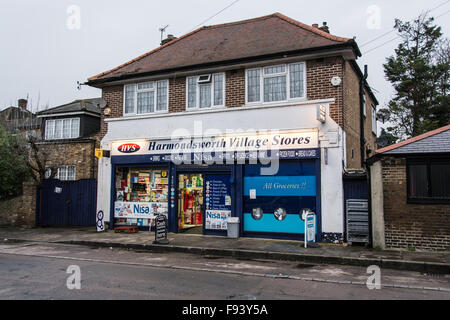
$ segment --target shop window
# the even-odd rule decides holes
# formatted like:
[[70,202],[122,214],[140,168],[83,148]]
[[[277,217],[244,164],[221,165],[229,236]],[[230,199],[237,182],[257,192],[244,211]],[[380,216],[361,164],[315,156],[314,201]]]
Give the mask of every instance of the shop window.
[[273,66],[262,68],[247,70],[246,76],[247,86],[247,103],[263,103],[279,102],[306,98],[306,63],[293,63],[295,64]]
[[80,135],[80,118],[71,118],[68,119],[47,120],[45,126],[45,139],[48,140],[77,139]]
[[164,168],[158,168],[154,169],[146,168],[127,168],[116,168],[116,183],[115,206],[115,226],[126,225],[134,225],[142,227],[154,227],[156,215],[163,214],[168,217],[168,195],[169,189],[168,174],[168,170]]
[[187,110],[204,109],[215,107],[225,107],[225,73],[216,73],[218,74],[213,74],[190,77],[187,78]]
[[124,115],[137,115],[157,113],[163,113],[168,111],[169,83],[167,79],[162,81],[152,82],[148,82],[137,84],[132,84],[124,86]]
[[408,201],[411,203],[428,203],[432,204],[437,203],[450,203],[450,159],[444,160],[412,160],[408,161],[407,169],[408,171]]

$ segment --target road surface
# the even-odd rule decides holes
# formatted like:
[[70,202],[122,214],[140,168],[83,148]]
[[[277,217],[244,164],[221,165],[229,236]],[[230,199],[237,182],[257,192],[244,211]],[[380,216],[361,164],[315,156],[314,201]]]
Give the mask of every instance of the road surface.
[[[12,243],[1,240],[0,245],[0,300],[29,299],[49,300],[58,299],[109,300],[113,299],[162,300],[278,300],[343,299],[439,299],[446,300],[450,299],[450,277],[446,275],[431,275],[412,272],[381,270],[381,290],[369,290],[366,284],[369,275],[366,268],[343,266],[301,264],[292,262],[256,261],[249,261],[211,256],[202,256],[186,254],[159,254],[118,249],[30,242],[26,243]],[[80,289],[68,289],[68,278],[75,274],[66,272],[70,266],[78,266],[80,271]],[[77,282],[72,277],[69,282],[69,287]]]

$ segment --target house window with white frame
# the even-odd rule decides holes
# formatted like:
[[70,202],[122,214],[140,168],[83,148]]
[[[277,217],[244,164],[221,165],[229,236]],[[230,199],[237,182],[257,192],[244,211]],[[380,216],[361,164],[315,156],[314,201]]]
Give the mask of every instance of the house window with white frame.
[[[70,166],[63,166],[56,168],[56,173],[53,178],[58,180],[65,181],[75,181],[76,179],[76,166],[68,165]],[[45,178],[48,179],[50,178],[52,174],[51,169],[52,168],[46,167]]]
[[377,122],[376,107],[374,106],[372,106],[372,132],[375,134],[377,134]]
[[187,110],[206,109],[216,107],[225,107],[225,73],[217,73],[215,74],[210,74],[198,76],[188,77],[186,81],[187,83],[187,91],[186,108]]
[[169,80],[163,80],[161,81],[147,82],[143,83],[124,85],[124,115],[139,115],[157,113],[166,113],[168,110],[169,88]]
[[261,68],[246,70],[247,89],[246,100],[248,104],[257,103],[264,103],[279,102],[306,98],[306,64],[303,62],[293,64],[272,66]]
[[66,119],[47,120],[45,126],[45,140],[56,140],[71,139],[75,139],[80,137],[80,118],[70,118]]

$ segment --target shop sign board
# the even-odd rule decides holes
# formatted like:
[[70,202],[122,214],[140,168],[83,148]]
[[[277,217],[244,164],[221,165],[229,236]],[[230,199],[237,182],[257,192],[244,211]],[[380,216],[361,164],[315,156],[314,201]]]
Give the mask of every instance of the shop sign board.
[[217,230],[226,231],[227,229],[227,219],[231,217],[231,211],[225,210],[207,210],[206,213],[206,229],[209,230]]
[[231,197],[231,190],[230,175],[207,175],[205,180],[206,186],[205,203],[206,201],[206,223],[205,230],[216,230],[227,231],[227,219],[231,217],[232,213],[231,208],[232,208]]
[[103,150],[101,149],[96,148],[95,151],[95,157],[98,159],[102,159],[103,157]]
[[158,203],[136,202],[115,202],[115,218],[124,219],[155,219],[159,215],[163,215],[168,216],[168,203]]
[[316,215],[312,212],[308,212],[305,216],[305,248],[307,248],[309,243],[315,243],[316,225]]
[[251,152],[284,151],[295,151],[307,149],[315,149],[319,148],[318,131],[284,131],[234,134],[211,137],[195,138],[183,138],[168,140],[152,140],[118,141],[112,143],[112,156],[118,156],[141,155],[179,155],[202,154],[225,153],[247,157]]
[[97,232],[101,232],[105,231],[104,214],[104,212],[103,211],[99,211],[96,216],[96,220]]
[[169,243],[168,238],[168,220],[166,216],[162,214],[156,217],[155,222],[155,244],[163,244],[165,245]]

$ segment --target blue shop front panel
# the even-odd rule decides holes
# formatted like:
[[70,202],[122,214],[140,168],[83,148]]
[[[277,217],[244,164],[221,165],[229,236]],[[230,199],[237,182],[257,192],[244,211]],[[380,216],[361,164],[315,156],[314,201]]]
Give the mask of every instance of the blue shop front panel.
[[[300,214],[303,209],[310,209],[320,216],[320,209],[318,204],[320,201],[318,171],[318,161],[312,160],[302,160],[304,161],[281,162],[279,169],[275,175],[271,176],[261,176],[261,165],[246,165],[244,170],[243,185],[243,197],[244,201],[243,206],[243,231],[245,236],[269,236],[302,240],[304,236],[304,230],[305,226]],[[259,209],[262,214],[262,216],[252,214],[255,209]],[[280,218],[279,214],[274,214],[281,209],[286,215]],[[321,233],[316,226],[316,234]]]

